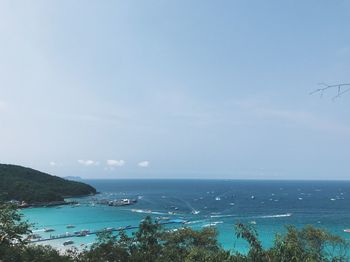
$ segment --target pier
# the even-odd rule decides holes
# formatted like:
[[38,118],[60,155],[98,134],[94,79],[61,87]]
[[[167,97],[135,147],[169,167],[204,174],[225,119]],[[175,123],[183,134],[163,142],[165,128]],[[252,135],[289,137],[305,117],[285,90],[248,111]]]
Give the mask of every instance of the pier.
[[[78,232],[72,233],[68,233],[57,235],[52,235],[48,238],[40,238],[31,240],[30,242],[33,243],[48,241],[67,238],[78,237],[83,237],[89,235],[94,235],[105,232],[115,232],[131,230],[139,228],[138,224],[137,226],[129,226],[117,228],[107,228],[96,230],[82,230]],[[179,224],[183,224],[189,221],[185,220],[179,219],[174,219],[165,222],[161,222],[159,223],[160,225]]]

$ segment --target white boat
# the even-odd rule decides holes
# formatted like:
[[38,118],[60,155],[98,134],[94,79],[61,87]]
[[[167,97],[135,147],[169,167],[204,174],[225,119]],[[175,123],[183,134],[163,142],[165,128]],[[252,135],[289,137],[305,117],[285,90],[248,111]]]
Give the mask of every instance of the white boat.
[[108,202],[108,205],[111,206],[122,206],[131,205],[137,203],[137,199],[116,199],[118,200],[113,200]]
[[155,220],[169,220],[172,218],[164,216],[159,216],[155,218],[157,219]]
[[215,199],[216,201],[220,201],[222,199],[220,197],[216,197]]
[[46,228],[45,227],[44,232],[51,232],[56,231],[52,228]]
[[193,210],[191,213],[195,215],[199,214],[201,212],[197,210]]

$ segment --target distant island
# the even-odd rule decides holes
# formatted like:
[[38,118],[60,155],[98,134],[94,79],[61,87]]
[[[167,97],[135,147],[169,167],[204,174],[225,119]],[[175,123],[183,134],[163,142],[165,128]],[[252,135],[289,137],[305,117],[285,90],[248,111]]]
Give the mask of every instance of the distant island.
[[14,165],[0,164],[0,200],[7,201],[12,201],[18,203],[24,207],[29,206],[40,206],[51,205],[66,204],[63,198],[82,196],[96,194],[96,189],[90,185],[80,182],[67,180],[59,177],[50,175],[30,168]]

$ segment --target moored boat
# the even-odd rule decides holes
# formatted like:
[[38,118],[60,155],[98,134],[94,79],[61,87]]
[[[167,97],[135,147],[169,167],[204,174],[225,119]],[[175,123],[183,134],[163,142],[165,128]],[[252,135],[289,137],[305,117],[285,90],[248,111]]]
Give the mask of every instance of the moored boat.
[[63,242],[63,244],[64,246],[73,244],[75,242],[71,240],[70,240]]

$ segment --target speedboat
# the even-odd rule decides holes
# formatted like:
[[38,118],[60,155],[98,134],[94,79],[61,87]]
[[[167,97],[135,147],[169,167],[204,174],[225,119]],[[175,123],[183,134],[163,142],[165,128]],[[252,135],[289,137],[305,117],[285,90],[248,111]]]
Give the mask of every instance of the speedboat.
[[46,228],[45,227],[44,232],[51,232],[56,231],[52,228]]
[[170,220],[170,217],[162,216],[158,216],[160,217],[156,217],[156,220]]

